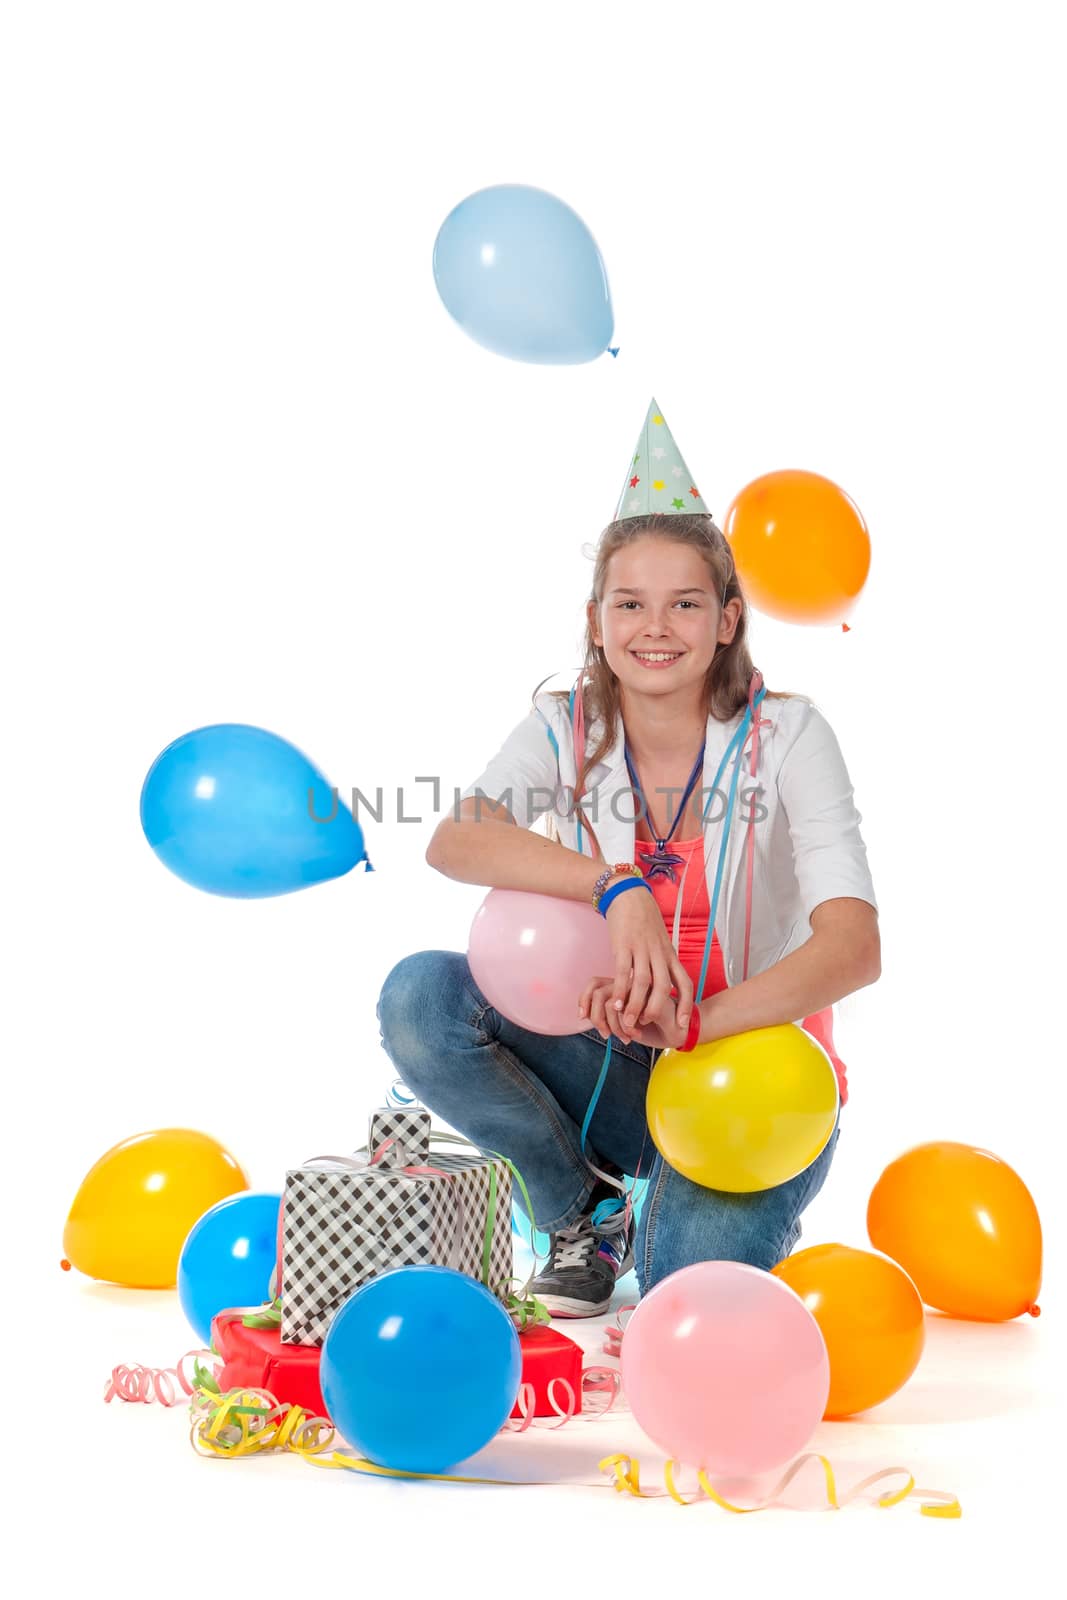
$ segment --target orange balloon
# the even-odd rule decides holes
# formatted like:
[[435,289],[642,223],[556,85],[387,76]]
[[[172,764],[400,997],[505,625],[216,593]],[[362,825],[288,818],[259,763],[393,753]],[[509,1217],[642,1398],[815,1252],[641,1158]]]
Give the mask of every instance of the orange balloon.
[[723,525],[747,598],[758,609],[783,621],[809,623],[834,623],[845,619],[867,581],[871,557],[870,535],[859,509],[845,491],[822,475],[802,470],[782,470],[762,475],[743,488],[728,506]]
[[133,1287],[150,1288],[175,1287],[181,1250],[193,1225],[218,1201],[249,1188],[249,1180],[233,1156],[210,1136],[190,1129],[165,1129],[129,1137],[105,1153],[87,1173],[73,1202],[63,1234],[64,1253],[71,1263],[90,1277]]
[[1024,1182],[1008,1164],[989,1151],[957,1142],[937,1141],[911,1148],[886,1168],[871,1193],[866,1217],[870,1243],[898,1262],[913,1279],[925,1303],[957,1318],[1004,1322],[1028,1311],[1036,1317],[1042,1270],[1042,1232],[1036,1205]]
[[918,1365],[925,1344],[925,1314],[916,1286],[897,1264],[882,1256],[834,1243],[812,1247],[793,1254],[777,1265],[772,1271],[796,1292],[817,1321],[826,1343],[830,1366],[830,1390],[824,1417],[828,1420],[848,1416],[881,1403],[903,1386]]

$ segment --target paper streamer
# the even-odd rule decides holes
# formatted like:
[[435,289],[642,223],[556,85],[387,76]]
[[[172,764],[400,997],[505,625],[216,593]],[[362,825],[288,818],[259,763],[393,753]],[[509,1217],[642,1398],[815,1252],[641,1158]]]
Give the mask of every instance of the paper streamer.
[[[601,1367],[590,1367],[582,1371],[582,1407],[579,1413],[574,1389],[569,1380],[557,1377],[550,1380],[547,1389],[547,1398],[557,1417],[556,1421],[534,1417],[535,1387],[527,1382],[521,1384],[517,1401],[521,1415],[506,1422],[502,1431],[525,1432],[532,1427],[545,1431],[553,1431],[572,1419],[592,1420],[606,1414],[613,1408],[621,1393],[621,1378],[615,1370]],[[588,1404],[589,1396],[605,1393],[609,1395],[606,1404],[591,1409]],[[562,1406],[557,1398],[557,1389],[565,1398]]]
[[603,1353],[614,1358],[620,1358],[625,1325],[622,1320],[625,1313],[631,1313],[636,1310],[636,1304],[628,1304],[619,1308],[616,1314],[616,1325],[606,1327],[604,1331]]
[[796,1459],[770,1494],[753,1505],[741,1506],[733,1504],[719,1495],[702,1469],[697,1474],[699,1489],[687,1500],[676,1485],[677,1462],[669,1461],[664,1466],[665,1490],[641,1489],[639,1478],[639,1464],[636,1458],[621,1454],[606,1458],[599,1463],[600,1469],[614,1475],[613,1487],[620,1492],[644,1498],[667,1495],[684,1507],[706,1497],[725,1510],[741,1515],[771,1508],[785,1488],[809,1460],[818,1460],[824,1469],[827,1509],[839,1510],[875,1483],[885,1478],[902,1475],[907,1479],[905,1486],[897,1491],[880,1495],[875,1504],[880,1508],[887,1508],[900,1503],[913,1493],[928,1498],[920,1507],[921,1514],[941,1518],[961,1518],[962,1509],[956,1496],[940,1490],[916,1489],[914,1478],[906,1468],[894,1467],[879,1470],[863,1479],[843,1496],[838,1495],[831,1462],[820,1453],[807,1452]]
[[[239,1389],[222,1396],[201,1392],[194,1401],[191,1443],[200,1454],[233,1459],[274,1450],[289,1451],[320,1467],[357,1471],[366,1475],[504,1487],[559,1487],[555,1481],[498,1479],[462,1475],[417,1473],[381,1466],[341,1449],[331,1449],[337,1433],[325,1418],[310,1417],[299,1406],[279,1405],[267,1390]],[[669,1460],[664,1466],[664,1488],[641,1487],[639,1461],[634,1457],[620,1453],[603,1457],[597,1465],[611,1482],[568,1484],[572,1487],[607,1489],[641,1498],[668,1497],[685,1507],[705,1498],[727,1511],[742,1515],[770,1508],[808,1460],[819,1460],[824,1470],[827,1509],[840,1510],[880,1480],[901,1475],[907,1480],[902,1488],[879,1495],[874,1505],[886,1510],[913,1495],[924,1497],[920,1509],[924,1516],[955,1519],[963,1515],[957,1496],[943,1491],[916,1488],[913,1475],[903,1467],[890,1467],[869,1475],[840,1496],[829,1459],[811,1451],[796,1459],[770,1494],[751,1506],[736,1505],[720,1496],[703,1471],[697,1472],[698,1489],[687,1498],[677,1485],[678,1463]],[[527,1431],[531,1396],[520,1424],[514,1431]],[[571,1419],[561,1411],[563,1422]]]
[[278,1403],[269,1391],[253,1388],[238,1388],[221,1395],[200,1393],[193,1402],[190,1438],[194,1449],[202,1455],[226,1458],[236,1458],[274,1450],[290,1450],[309,1459],[330,1447],[336,1436],[334,1427],[328,1419],[310,1416],[299,1406]]
[[[165,1407],[172,1407],[184,1397],[194,1398],[201,1390],[218,1389],[215,1380],[220,1369],[214,1365],[209,1370],[202,1366],[199,1357],[206,1356],[212,1363],[217,1353],[211,1350],[199,1349],[185,1353],[173,1368],[157,1369],[136,1364],[115,1366],[104,1394],[105,1404],[116,1398],[129,1403],[150,1403],[154,1401]],[[185,1363],[191,1360],[194,1364],[192,1382],[185,1374]],[[176,1383],[180,1392],[175,1392]]]

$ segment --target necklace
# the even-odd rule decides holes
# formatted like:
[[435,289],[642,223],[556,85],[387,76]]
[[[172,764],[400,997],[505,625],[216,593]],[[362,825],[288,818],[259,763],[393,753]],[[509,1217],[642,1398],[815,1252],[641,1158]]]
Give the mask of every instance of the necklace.
[[635,770],[627,744],[625,748],[626,765],[634,788],[638,795],[645,818],[654,837],[656,849],[649,858],[644,876],[648,880],[664,875],[673,883],[677,882],[675,867],[684,863],[684,857],[668,850],[667,846],[684,814],[686,806],[702,772],[705,751],[704,744],[693,768],[674,821],[665,837],[659,838],[643,791]]

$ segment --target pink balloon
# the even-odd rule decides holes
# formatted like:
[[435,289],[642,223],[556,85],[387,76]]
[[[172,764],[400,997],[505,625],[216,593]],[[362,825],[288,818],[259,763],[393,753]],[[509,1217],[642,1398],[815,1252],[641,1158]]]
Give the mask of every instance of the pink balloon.
[[639,1303],[624,1331],[621,1352],[622,1387],[637,1423],[670,1458],[721,1477],[748,1477],[783,1466],[806,1448],[826,1408],[831,1374],[825,1341],[814,1317],[790,1286],[758,1268],[730,1261],[709,1261],[681,1269],[658,1283]]
[[509,1020],[526,1029],[551,1036],[585,1032],[591,1025],[589,1018],[578,1018],[578,998],[592,977],[613,975],[615,963],[606,920],[588,904],[530,892],[492,889],[474,917],[469,936],[468,960],[473,978],[493,1007]]

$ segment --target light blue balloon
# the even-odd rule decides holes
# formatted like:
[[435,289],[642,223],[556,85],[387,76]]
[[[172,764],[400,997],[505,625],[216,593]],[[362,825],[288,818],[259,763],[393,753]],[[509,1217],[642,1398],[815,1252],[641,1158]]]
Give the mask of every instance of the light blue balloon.
[[204,726],[173,741],[155,760],[144,781],[140,801],[141,826],[156,855],[176,875],[200,890],[228,897],[253,898],[281,895],[344,875],[366,857],[361,827],[311,762],[289,742],[261,728],[239,723]]
[[596,359],[609,347],[613,330],[613,311],[605,266],[593,236],[579,215],[556,196],[533,186],[509,184],[489,187],[471,194],[449,213],[438,232],[433,253],[433,270],[438,292],[450,315],[473,340],[498,355],[536,364],[578,364]]
[[366,1284],[341,1306],[329,1325],[320,1360],[321,1390],[328,1414],[347,1443],[378,1465],[419,1473],[444,1473],[491,1442],[510,1414],[518,1394],[522,1362],[517,1330],[501,1302],[477,1281],[443,1266],[412,1266],[390,1270]]
[[224,1309],[264,1304],[269,1298],[270,1279],[276,1263],[281,1194],[242,1191],[215,1204],[194,1224],[182,1248],[177,1277],[179,1303],[196,1334],[205,1346],[210,1342],[212,1318]]

